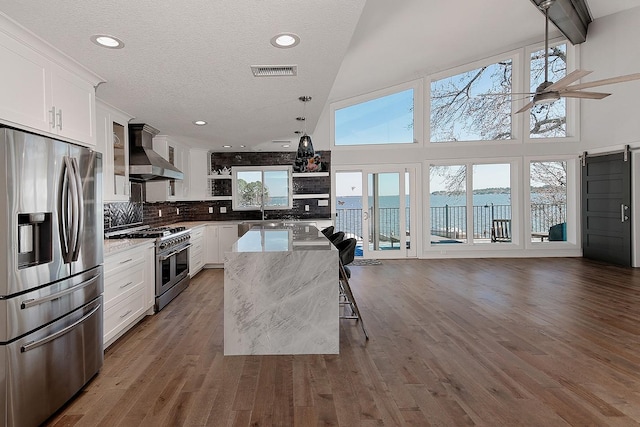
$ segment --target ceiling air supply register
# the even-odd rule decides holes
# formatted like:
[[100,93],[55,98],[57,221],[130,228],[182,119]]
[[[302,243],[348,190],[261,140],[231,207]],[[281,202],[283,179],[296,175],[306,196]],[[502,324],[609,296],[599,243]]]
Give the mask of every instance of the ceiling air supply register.
[[140,181],[183,179],[183,173],[159,154],[153,150],[152,138],[160,132],[158,130],[146,124],[129,124],[129,141],[130,145],[129,162],[130,167],[129,171],[131,180]]

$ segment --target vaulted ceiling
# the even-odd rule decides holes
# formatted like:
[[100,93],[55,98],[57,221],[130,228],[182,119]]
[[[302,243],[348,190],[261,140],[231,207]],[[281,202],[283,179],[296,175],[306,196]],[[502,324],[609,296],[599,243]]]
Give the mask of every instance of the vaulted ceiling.
[[[111,0],[96,2],[19,0],[0,0],[0,11],[107,80],[97,88],[97,97],[135,116],[134,122],[145,122],[192,145],[218,149],[224,144],[262,150],[280,150],[271,140],[296,140],[295,131],[302,127],[294,118],[303,114],[303,107],[298,97],[304,95],[314,97],[305,107],[306,129],[312,134],[326,102],[356,95],[459,65],[529,43],[543,40],[544,18],[530,0],[439,1],[407,0],[396,2],[385,0],[329,0],[306,2],[295,0],[191,1]],[[640,5],[640,0],[587,0],[593,19]],[[298,73],[295,77],[253,77],[250,65],[297,65]],[[111,34],[123,40],[126,47],[116,50],[100,48],[89,40],[93,34]],[[300,35],[301,43],[290,49],[276,49],[269,40],[280,32],[292,32]],[[207,120],[208,126],[195,127],[193,120]]]

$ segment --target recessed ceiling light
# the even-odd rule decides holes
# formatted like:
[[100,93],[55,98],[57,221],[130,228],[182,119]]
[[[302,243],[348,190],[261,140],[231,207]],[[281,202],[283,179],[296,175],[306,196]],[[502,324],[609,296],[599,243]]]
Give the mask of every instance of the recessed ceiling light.
[[283,144],[282,147],[285,148],[289,148],[290,146],[290,144]]
[[299,36],[293,33],[281,33],[276,35],[271,39],[271,43],[274,47],[281,48],[291,48],[299,44],[300,40]]
[[102,47],[114,49],[120,49],[124,47],[124,42],[117,38],[113,36],[107,35],[94,35],[90,37],[92,42]]
[[197,120],[192,122],[194,123],[192,124],[199,126],[203,126],[207,124],[207,122],[203,120]]
[[232,146],[230,145],[224,145],[221,147],[226,148],[232,148]]
[[240,145],[240,148],[244,148],[247,146],[244,145]]

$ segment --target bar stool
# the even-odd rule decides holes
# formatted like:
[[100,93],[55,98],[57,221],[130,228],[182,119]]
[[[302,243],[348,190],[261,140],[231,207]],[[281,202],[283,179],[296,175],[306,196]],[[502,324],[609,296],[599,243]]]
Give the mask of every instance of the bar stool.
[[350,314],[341,313],[340,318],[353,319],[360,322],[361,327],[367,340],[369,339],[360,312],[349,284],[349,280],[351,273],[346,265],[351,263],[355,256],[355,250],[357,242],[356,238],[348,238],[337,243],[336,247],[339,251],[339,287],[340,285],[339,302],[340,306],[349,310]]
[[328,238],[335,246],[336,244],[344,240],[344,237],[345,233],[341,231],[339,231],[330,235]]
[[326,238],[327,236],[327,238],[334,233],[334,226],[330,226],[321,230],[321,231]]

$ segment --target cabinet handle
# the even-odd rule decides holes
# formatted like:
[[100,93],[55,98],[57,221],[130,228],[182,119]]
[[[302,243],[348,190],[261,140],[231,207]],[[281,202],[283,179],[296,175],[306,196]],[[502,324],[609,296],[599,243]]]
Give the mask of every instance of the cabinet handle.
[[63,127],[62,122],[62,110],[60,109],[59,108],[57,114],[58,121],[57,119],[58,125],[58,127],[61,132]]
[[120,262],[119,264],[124,264],[129,262],[132,261],[132,258],[130,258],[126,260]]
[[126,287],[130,286],[133,282],[131,281],[125,284],[120,286],[120,289],[126,288]]
[[56,117],[55,110],[55,106],[54,106],[48,111],[50,114],[50,124],[51,128],[55,128],[56,124]]
[[122,319],[128,316],[132,311],[133,310],[128,310],[127,312],[120,316],[120,319]]

